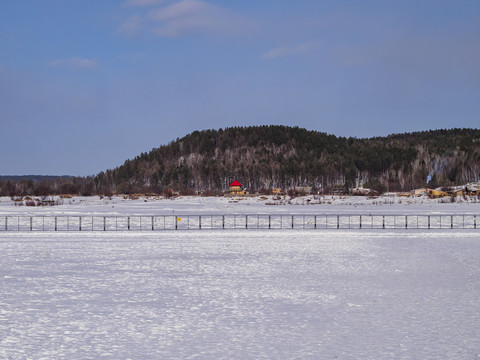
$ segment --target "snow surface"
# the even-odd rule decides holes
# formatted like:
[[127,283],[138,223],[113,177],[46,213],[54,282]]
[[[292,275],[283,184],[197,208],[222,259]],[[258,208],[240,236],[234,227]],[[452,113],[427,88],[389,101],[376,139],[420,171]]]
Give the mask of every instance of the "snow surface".
[[[0,359],[368,359],[480,359],[480,230],[358,230],[245,230],[134,232],[0,232]],[[480,214],[480,203],[474,198],[453,203],[419,198],[414,199],[349,197],[308,197],[288,200],[282,205],[266,205],[275,202],[272,197],[230,198],[179,197],[173,200],[145,198],[134,200],[119,198],[78,197],[64,200],[64,204],[51,207],[15,206],[11,198],[0,198],[0,215],[105,215],[236,214]]]
[[401,230],[353,231],[227,230],[223,231],[169,231],[158,233],[44,233],[16,232],[0,233],[0,359],[345,359],[472,359],[480,357],[480,236],[478,230]]
[[457,197],[452,204],[450,198],[436,199],[430,199],[426,197],[409,198],[395,197],[387,197],[369,198],[361,196],[310,196],[288,199],[274,200],[273,196],[240,197],[236,198],[224,197],[179,197],[171,199],[147,197],[142,197],[135,200],[126,199],[122,197],[102,198],[96,197],[74,197],[70,199],[62,199],[63,205],[39,207],[15,206],[13,201],[7,197],[0,197],[0,216],[11,215],[20,215],[24,216],[37,215],[162,215],[177,214],[181,215],[264,214],[380,214],[384,215],[393,214],[403,215],[410,214],[480,214],[480,200],[476,197]]

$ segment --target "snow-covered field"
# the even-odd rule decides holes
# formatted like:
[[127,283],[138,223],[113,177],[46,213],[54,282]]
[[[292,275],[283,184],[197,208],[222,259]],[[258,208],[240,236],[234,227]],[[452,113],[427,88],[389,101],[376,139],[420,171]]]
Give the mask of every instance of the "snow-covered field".
[[61,199],[62,205],[39,207],[17,206],[9,197],[0,197],[0,215],[107,215],[161,215],[178,214],[182,215],[237,214],[380,214],[460,214],[480,214],[480,200],[476,197],[457,197],[452,204],[450,198],[436,199],[430,199],[426,197],[409,198],[395,197],[387,197],[369,198],[361,196],[350,197],[338,196],[310,196],[288,199],[274,200],[273,196],[263,197],[240,197],[236,198],[222,197],[179,197],[171,199],[148,197],[142,197],[135,200],[126,199],[122,197],[102,198],[96,197],[74,197],[70,199]]
[[[244,230],[133,232],[1,232],[0,238],[0,358],[12,359],[376,359],[480,359],[480,230],[359,230]],[[231,203],[229,199],[201,198],[156,201],[86,198],[78,198],[61,206],[37,208],[13,206],[10,199],[1,198],[0,213],[65,214],[143,214],[176,212],[191,213],[295,213],[372,211],[387,212],[478,213],[480,203],[443,204],[418,201],[414,204],[372,204],[342,205],[339,200],[332,204],[271,206],[256,197]]]
[[218,232],[102,233],[3,233],[0,242],[0,359],[176,359],[183,358],[220,359],[474,359],[480,356],[480,242],[478,231],[422,231],[237,231]]

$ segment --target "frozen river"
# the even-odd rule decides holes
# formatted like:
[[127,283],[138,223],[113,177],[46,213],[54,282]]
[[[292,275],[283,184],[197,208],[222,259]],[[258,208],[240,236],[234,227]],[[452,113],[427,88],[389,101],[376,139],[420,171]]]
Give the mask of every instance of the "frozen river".
[[226,230],[149,233],[0,233],[0,358],[11,359],[390,359],[480,359],[480,235],[478,230],[407,230],[347,231],[343,230],[299,231]]
[[141,197],[135,200],[117,196],[110,198],[95,197],[75,197],[68,199],[57,199],[61,205],[37,207],[25,206],[23,202],[17,202],[5,197],[0,197],[0,216],[80,216],[93,215],[97,216],[172,215],[205,215],[250,214],[334,214],[376,214],[387,215],[391,214],[400,215],[425,214],[437,215],[472,214],[480,215],[480,198],[474,197],[463,198],[458,196],[452,204],[451,198],[435,199],[429,199],[425,197],[406,198],[398,197],[387,197],[371,198],[359,196],[350,197],[340,196],[309,196],[290,199],[275,200],[272,196],[265,196],[234,198],[226,197],[201,197],[197,196],[168,199],[160,197]]

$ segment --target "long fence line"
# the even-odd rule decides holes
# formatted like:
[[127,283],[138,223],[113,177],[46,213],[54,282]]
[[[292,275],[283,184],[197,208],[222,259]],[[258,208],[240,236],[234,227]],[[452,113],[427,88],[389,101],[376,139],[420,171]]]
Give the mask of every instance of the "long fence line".
[[346,215],[315,215],[297,214],[293,215],[277,214],[230,214],[228,215],[150,215],[120,216],[98,215],[89,216],[85,215],[69,216],[28,216],[22,215],[0,216],[0,232],[5,231],[140,231],[222,229],[477,229],[477,214],[433,215]]

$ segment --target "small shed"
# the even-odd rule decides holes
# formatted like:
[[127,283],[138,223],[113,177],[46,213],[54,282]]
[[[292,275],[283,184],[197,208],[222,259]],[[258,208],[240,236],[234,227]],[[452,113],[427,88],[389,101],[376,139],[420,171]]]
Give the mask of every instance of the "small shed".
[[236,180],[235,180],[229,185],[230,189],[230,193],[234,195],[240,195],[245,193],[241,190],[242,184],[240,183]]

